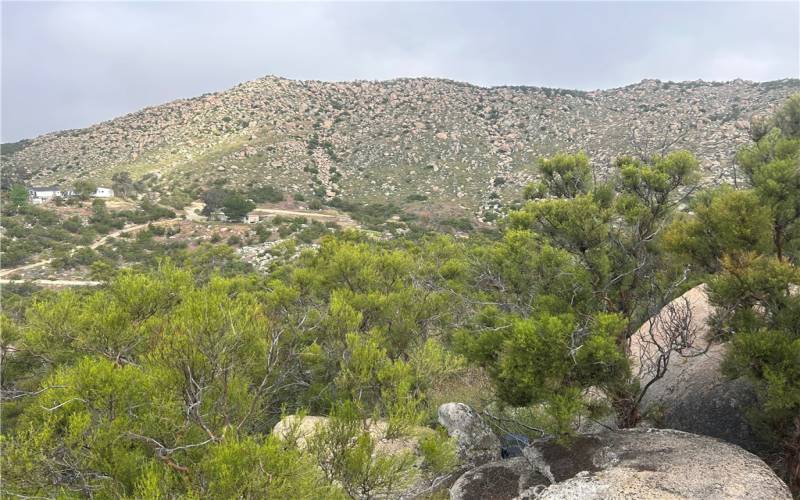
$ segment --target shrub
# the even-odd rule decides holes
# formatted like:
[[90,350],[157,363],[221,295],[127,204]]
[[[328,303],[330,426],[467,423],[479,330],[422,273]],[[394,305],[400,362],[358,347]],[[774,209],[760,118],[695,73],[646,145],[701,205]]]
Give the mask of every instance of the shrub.
[[425,195],[416,193],[406,196],[406,201],[410,202],[421,201],[425,201],[429,198]]
[[419,443],[421,452],[424,460],[424,467],[430,472],[432,476],[437,476],[452,470],[459,462],[456,445],[453,439],[449,437],[444,429],[439,429],[438,431],[428,434],[421,438]]
[[345,402],[336,406],[330,416],[327,425],[320,426],[309,444],[309,450],[316,460],[329,482],[338,482],[351,498],[360,499],[367,499],[394,494],[408,484],[413,476],[414,455],[406,451],[395,455],[375,455],[375,441],[366,429],[365,423],[360,417],[358,408],[351,403]]
[[256,203],[265,203],[263,202],[276,203],[282,201],[285,199],[283,192],[272,186],[265,186],[250,190],[246,195]]

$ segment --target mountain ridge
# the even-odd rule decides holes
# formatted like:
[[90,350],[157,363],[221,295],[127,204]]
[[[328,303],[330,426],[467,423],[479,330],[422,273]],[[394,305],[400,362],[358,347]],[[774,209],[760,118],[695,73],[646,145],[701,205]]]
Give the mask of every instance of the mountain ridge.
[[791,94],[800,91],[798,78],[756,83],[738,79],[727,82],[664,82],[652,79],[613,89],[586,91],[527,86],[481,86],[437,78],[401,78],[383,81],[328,82],[267,76],[220,91],[148,107],[81,129],[54,132],[3,146],[3,166],[15,181],[68,183],[82,177],[107,182],[114,172],[128,170],[136,179],[148,175],[154,194],[202,188],[217,182],[233,188],[273,185],[287,192],[297,192],[329,199],[336,197],[372,202],[389,201],[401,204],[413,199],[482,213],[518,197],[521,188],[535,177],[534,160],[561,150],[584,150],[591,156],[598,176],[607,176],[612,159],[621,154],[653,155],[675,149],[688,149],[698,155],[707,178],[722,181],[734,179],[733,153],[749,140],[750,119],[767,114]]

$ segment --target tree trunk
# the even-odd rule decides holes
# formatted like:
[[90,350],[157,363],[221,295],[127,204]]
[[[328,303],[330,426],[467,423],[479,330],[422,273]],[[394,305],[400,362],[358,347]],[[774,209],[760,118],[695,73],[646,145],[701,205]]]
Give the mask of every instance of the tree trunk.
[[632,428],[636,426],[642,418],[636,400],[628,395],[620,395],[612,397],[612,405],[616,415],[616,421],[619,428]]
[[775,225],[774,230],[774,243],[777,259],[781,262],[783,262],[784,232],[784,228],[779,225]]
[[784,447],[785,460],[786,464],[786,473],[787,483],[795,497],[800,497],[800,414],[795,418],[794,425],[794,431],[788,439]]

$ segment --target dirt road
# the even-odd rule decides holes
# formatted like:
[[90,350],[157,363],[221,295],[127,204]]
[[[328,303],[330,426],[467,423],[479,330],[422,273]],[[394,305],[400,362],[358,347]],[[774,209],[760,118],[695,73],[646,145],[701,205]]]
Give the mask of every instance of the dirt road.
[[[347,215],[334,211],[306,210],[294,210],[273,208],[257,207],[250,213],[262,216],[273,216],[302,217],[320,222],[335,222],[345,227],[354,227],[358,224]],[[199,214],[206,205],[200,201],[194,201],[184,209],[186,219],[196,222],[208,222],[208,218]]]
[[[95,249],[104,244],[110,239],[118,237],[121,234],[140,230],[147,227],[149,224],[158,225],[176,222],[182,220],[179,218],[175,218],[165,220],[135,225],[127,227],[104,236],[88,246],[88,248]],[[8,276],[18,272],[43,266],[51,263],[54,259],[50,258],[25,265],[16,268],[0,270],[0,277]],[[85,248],[85,246],[77,246],[70,251],[70,255],[80,248]],[[21,280],[1,280],[4,281],[16,282]]]
[[184,208],[184,212],[187,220],[198,222],[206,222],[207,218],[199,213],[205,208],[205,204],[199,201],[195,201],[190,204]]
[[[256,208],[253,212],[262,215],[276,215],[292,217],[303,217],[321,222],[335,222],[345,227],[354,227],[358,225],[347,215],[336,213],[328,213],[321,211],[290,210],[267,208]],[[146,228],[149,224],[159,225],[182,221],[182,217],[152,222],[130,226],[104,236],[87,247],[95,250],[112,238],[115,238],[124,233],[133,232]],[[0,270],[0,277],[7,277],[19,272],[44,266],[55,260],[51,258],[10,269]],[[206,222],[206,218],[197,214],[194,210],[201,211],[204,206],[202,202],[196,201],[186,207],[184,213],[187,220],[200,223]],[[16,282],[21,280],[0,280],[0,284],[5,281]],[[73,252],[85,246],[79,246],[72,249]],[[69,280],[51,280],[68,282]],[[37,280],[41,281],[52,281],[50,280]]]
[[29,283],[37,285],[46,286],[98,286],[104,283],[100,281],[82,280],[60,280],[38,279],[31,280],[11,279],[0,279],[0,285],[13,284],[22,284]]
[[276,215],[292,217],[302,217],[320,222],[335,222],[345,227],[353,227],[357,225],[348,215],[337,213],[332,213],[321,211],[313,211],[311,210],[305,211],[265,208],[256,208],[251,213],[262,215]]

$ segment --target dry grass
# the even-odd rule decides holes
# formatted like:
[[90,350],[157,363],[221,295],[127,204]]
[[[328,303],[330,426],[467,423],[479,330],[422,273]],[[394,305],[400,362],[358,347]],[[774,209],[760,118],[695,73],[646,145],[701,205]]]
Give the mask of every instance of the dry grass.
[[483,410],[494,399],[495,391],[487,373],[480,367],[468,367],[461,372],[437,383],[428,391],[428,399],[430,406],[433,420],[435,420],[438,407],[442,404],[450,402],[458,402],[463,403],[479,411]]

